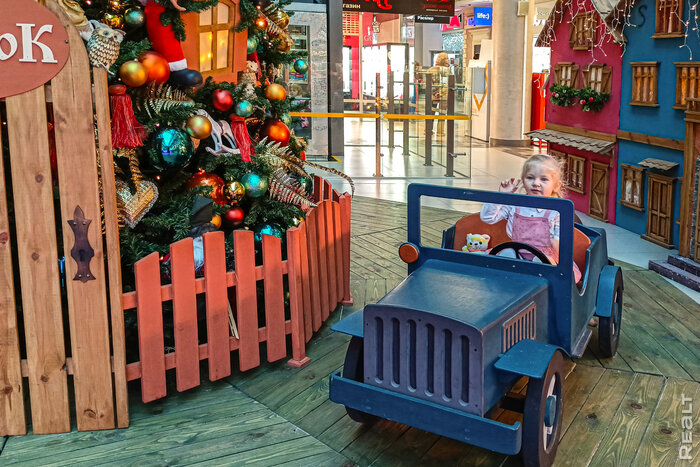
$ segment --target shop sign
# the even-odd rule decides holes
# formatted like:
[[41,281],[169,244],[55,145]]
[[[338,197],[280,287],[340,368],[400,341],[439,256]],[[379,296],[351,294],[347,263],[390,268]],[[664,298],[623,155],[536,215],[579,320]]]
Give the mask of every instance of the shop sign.
[[449,24],[451,19],[449,16],[444,16],[422,15],[415,15],[415,23],[424,23],[445,24]]
[[47,9],[33,0],[14,0],[6,4],[0,19],[0,98],[16,95],[36,88],[49,81],[59,73],[69,58],[69,44],[67,32],[57,17]]
[[492,26],[492,8],[486,7],[474,7],[474,26]]
[[343,0],[343,11],[367,12],[396,14],[417,15],[419,14],[428,16],[433,15],[450,17],[454,15],[455,4],[455,0]]

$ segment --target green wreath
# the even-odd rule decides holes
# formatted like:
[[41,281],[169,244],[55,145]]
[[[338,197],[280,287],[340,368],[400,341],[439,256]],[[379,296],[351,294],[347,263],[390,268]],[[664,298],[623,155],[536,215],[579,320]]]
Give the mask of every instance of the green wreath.
[[582,110],[586,112],[590,111],[599,112],[603,106],[610,98],[610,94],[597,91],[589,87],[587,87],[579,90],[577,95],[578,99],[578,103],[582,106]]
[[574,105],[574,99],[578,97],[578,90],[572,87],[567,85],[554,84],[550,86],[551,97],[551,101],[554,105],[566,107]]

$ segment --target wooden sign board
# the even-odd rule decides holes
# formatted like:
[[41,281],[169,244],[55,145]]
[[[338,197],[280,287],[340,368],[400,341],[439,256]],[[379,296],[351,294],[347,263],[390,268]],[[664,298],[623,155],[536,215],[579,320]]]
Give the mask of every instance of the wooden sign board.
[[58,18],[45,7],[32,0],[2,0],[2,11],[0,18],[0,98],[17,95],[36,88],[49,81],[58,74],[65,65],[69,56],[69,46],[67,32]]

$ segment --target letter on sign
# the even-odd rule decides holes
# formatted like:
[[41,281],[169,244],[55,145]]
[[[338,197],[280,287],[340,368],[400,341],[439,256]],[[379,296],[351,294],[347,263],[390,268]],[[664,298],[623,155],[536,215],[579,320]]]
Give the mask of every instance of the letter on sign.
[[16,95],[39,87],[56,76],[67,62],[70,51],[67,31],[56,16],[46,8],[33,0],[12,0],[0,16],[0,98]]

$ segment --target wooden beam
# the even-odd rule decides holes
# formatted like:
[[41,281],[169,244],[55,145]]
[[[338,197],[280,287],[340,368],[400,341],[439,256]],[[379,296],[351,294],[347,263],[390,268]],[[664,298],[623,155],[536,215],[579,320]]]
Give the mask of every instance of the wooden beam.
[[680,151],[684,151],[685,147],[685,143],[684,140],[680,140],[637,133],[623,130],[618,130],[617,136],[618,138],[639,143],[648,144]]
[[598,139],[611,142],[616,142],[617,138],[615,134],[604,133],[592,130],[585,129],[556,124],[547,122],[546,125],[546,129],[582,136]]

